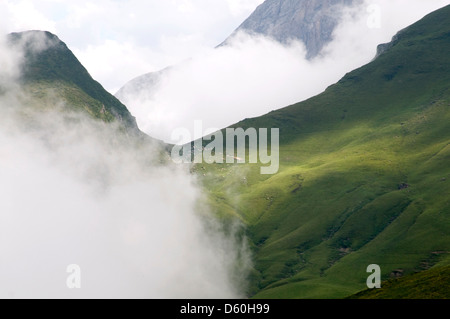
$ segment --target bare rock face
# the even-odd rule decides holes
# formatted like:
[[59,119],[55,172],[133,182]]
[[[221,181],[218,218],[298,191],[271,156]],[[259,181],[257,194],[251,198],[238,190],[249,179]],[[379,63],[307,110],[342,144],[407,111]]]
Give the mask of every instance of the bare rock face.
[[325,45],[332,40],[332,34],[340,19],[342,10],[346,6],[350,6],[360,0],[265,0],[235,32],[242,31],[270,36],[280,42],[285,43],[291,39],[300,40],[305,44],[309,59],[317,56]]

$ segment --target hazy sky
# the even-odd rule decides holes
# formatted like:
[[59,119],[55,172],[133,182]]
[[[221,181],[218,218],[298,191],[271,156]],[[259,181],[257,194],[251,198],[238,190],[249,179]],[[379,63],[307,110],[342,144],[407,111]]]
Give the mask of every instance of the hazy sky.
[[218,45],[238,27],[263,0],[109,0],[83,1],[77,0],[0,0],[0,29],[6,33],[33,29],[46,30],[57,34],[73,51],[93,76],[98,80],[111,92],[115,93],[124,83],[141,74],[158,70],[200,53],[205,49]]

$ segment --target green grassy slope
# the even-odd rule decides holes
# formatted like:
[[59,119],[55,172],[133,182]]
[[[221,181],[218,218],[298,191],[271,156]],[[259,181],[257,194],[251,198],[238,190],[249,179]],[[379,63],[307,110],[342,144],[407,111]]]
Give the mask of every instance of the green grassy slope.
[[367,266],[375,263],[381,265],[383,281],[397,274],[407,274],[450,263],[450,55],[450,5],[431,14],[400,33],[391,48],[369,64],[346,75],[343,79],[320,95],[298,104],[238,123],[233,127],[280,128],[280,172],[272,176],[259,175],[259,165],[200,165],[196,169],[204,175],[203,181],[210,193],[210,203],[219,214],[239,216],[247,226],[254,251],[255,269],[249,294],[257,298],[342,298],[365,289]]

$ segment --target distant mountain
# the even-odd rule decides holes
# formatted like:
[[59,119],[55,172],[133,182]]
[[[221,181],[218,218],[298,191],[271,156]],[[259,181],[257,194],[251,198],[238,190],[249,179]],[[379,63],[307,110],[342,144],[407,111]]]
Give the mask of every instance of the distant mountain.
[[29,93],[34,95],[36,101],[45,97],[50,90],[67,103],[69,108],[81,110],[94,118],[107,122],[118,121],[127,132],[142,136],[144,134],[139,131],[135,119],[120,101],[109,93],[96,81],[92,78],[88,72],[81,64],[64,42],[55,35],[45,31],[28,31],[20,33],[11,33],[7,38],[10,45],[24,50],[24,59],[20,81]]
[[[450,265],[450,127],[450,5],[430,14],[397,34],[390,43],[380,46],[378,57],[368,64],[349,73],[321,94],[300,103],[271,112],[264,116],[245,120],[232,126],[236,128],[280,128],[280,171],[274,176],[259,175],[261,165],[243,164],[227,167],[203,164],[197,167],[216,210],[222,214],[238,215],[246,224],[254,255],[253,285],[250,294],[256,298],[343,298],[366,289],[367,267],[372,264],[380,265],[382,281],[434,269],[429,275],[409,277],[391,293],[384,289],[379,297],[414,296],[450,296],[434,285],[440,285],[439,273],[448,273],[448,268],[440,268]],[[377,298],[377,291],[367,296]],[[414,287],[414,291],[407,291],[408,287]]]
[[[238,29],[218,47],[227,45],[232,37],[239,31],[244,31],[248,33],[259,34],[271,37],[284,44],[291,39],[302,41],[305,45],[307,50],[307,57],[312,58],[318,55],[324,46],[332,40],[332,35],[342,16],[341,14],[344,7],[361,2],[361,0],[267,0],[256,9],[247,20],[246,19]],[[177,66],[173,66],[157,72],[151,72],[133,79],[124,85],[115,95],[119,99],[126,104],[132,103],[138,95],[141,100],[146,97],[151,97],[159,84],[162,77],[169,73],[167,72]]]
[[[343,8],[362,1],[356,0],[267,0],[257,8],[237,29],[230,38],[238,32],[242,31],[271,37],[282,43],[285,43],[292,39],[299,40],[304,43],[307,50],[307,57],[312,58],[318,55],[324,46],[332,41],[332,35],[341,18],[341,13]],[[229,38],[223,43],[226,44]]]

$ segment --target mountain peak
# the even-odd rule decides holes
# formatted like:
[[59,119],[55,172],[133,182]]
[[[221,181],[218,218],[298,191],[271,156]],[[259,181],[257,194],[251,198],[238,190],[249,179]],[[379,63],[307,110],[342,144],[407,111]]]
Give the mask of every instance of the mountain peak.
[[57,39],[57,40],[62,42],[56,35],[48,31],[42,30],[29,30],[27,31],[10,33],[10,36],[14,38],[21,38],[33,36],[41,36],[46,37],[50,39]]
[[18,46],[24,50],[25,55],[36,54],[46,50],[52,48],[68,49],[64,42],[63,42],[54,34],[48,31],[32,30],[28,31],[12,33],[8,35],[8,39],[9,43],[14,46]]
[[[338,25],[341,15],[336,13],[344,8],[360,1],[361,0],[306,0],[302,1],[294,0],[266,0],[237,28],[231,37],[239,31],[244,31],[248,33],[259,34],[271,37],[282,43],[286,43],[292,40],[299,40],[305,44],[307,51],[307,57],[312,58],[318,55],[324,46],[332,40],[332,35],[335,28]],[[221,44],[226,44],[229,38]]]
[[126,106],[109,93],[96,81],[92,77],[67,46],[67,45],[51,32],[34,30],[17,33],[10,33],[7,38],[10,45],[17,48],[17,51],[21,52],[23,56],[23,61],[21,68],[20,82],[24,85],[28,85],[38,83],[42,83],[42,87],[49,88],[63,84],[78,91],[82,92],[97,102],[96,103],[95,111],[93,106],[89,103],[83,107],[94,117],[105,118],[114,118],[125,126],[128,131],[141,134],[137,126],[135,118],[131,115]]

